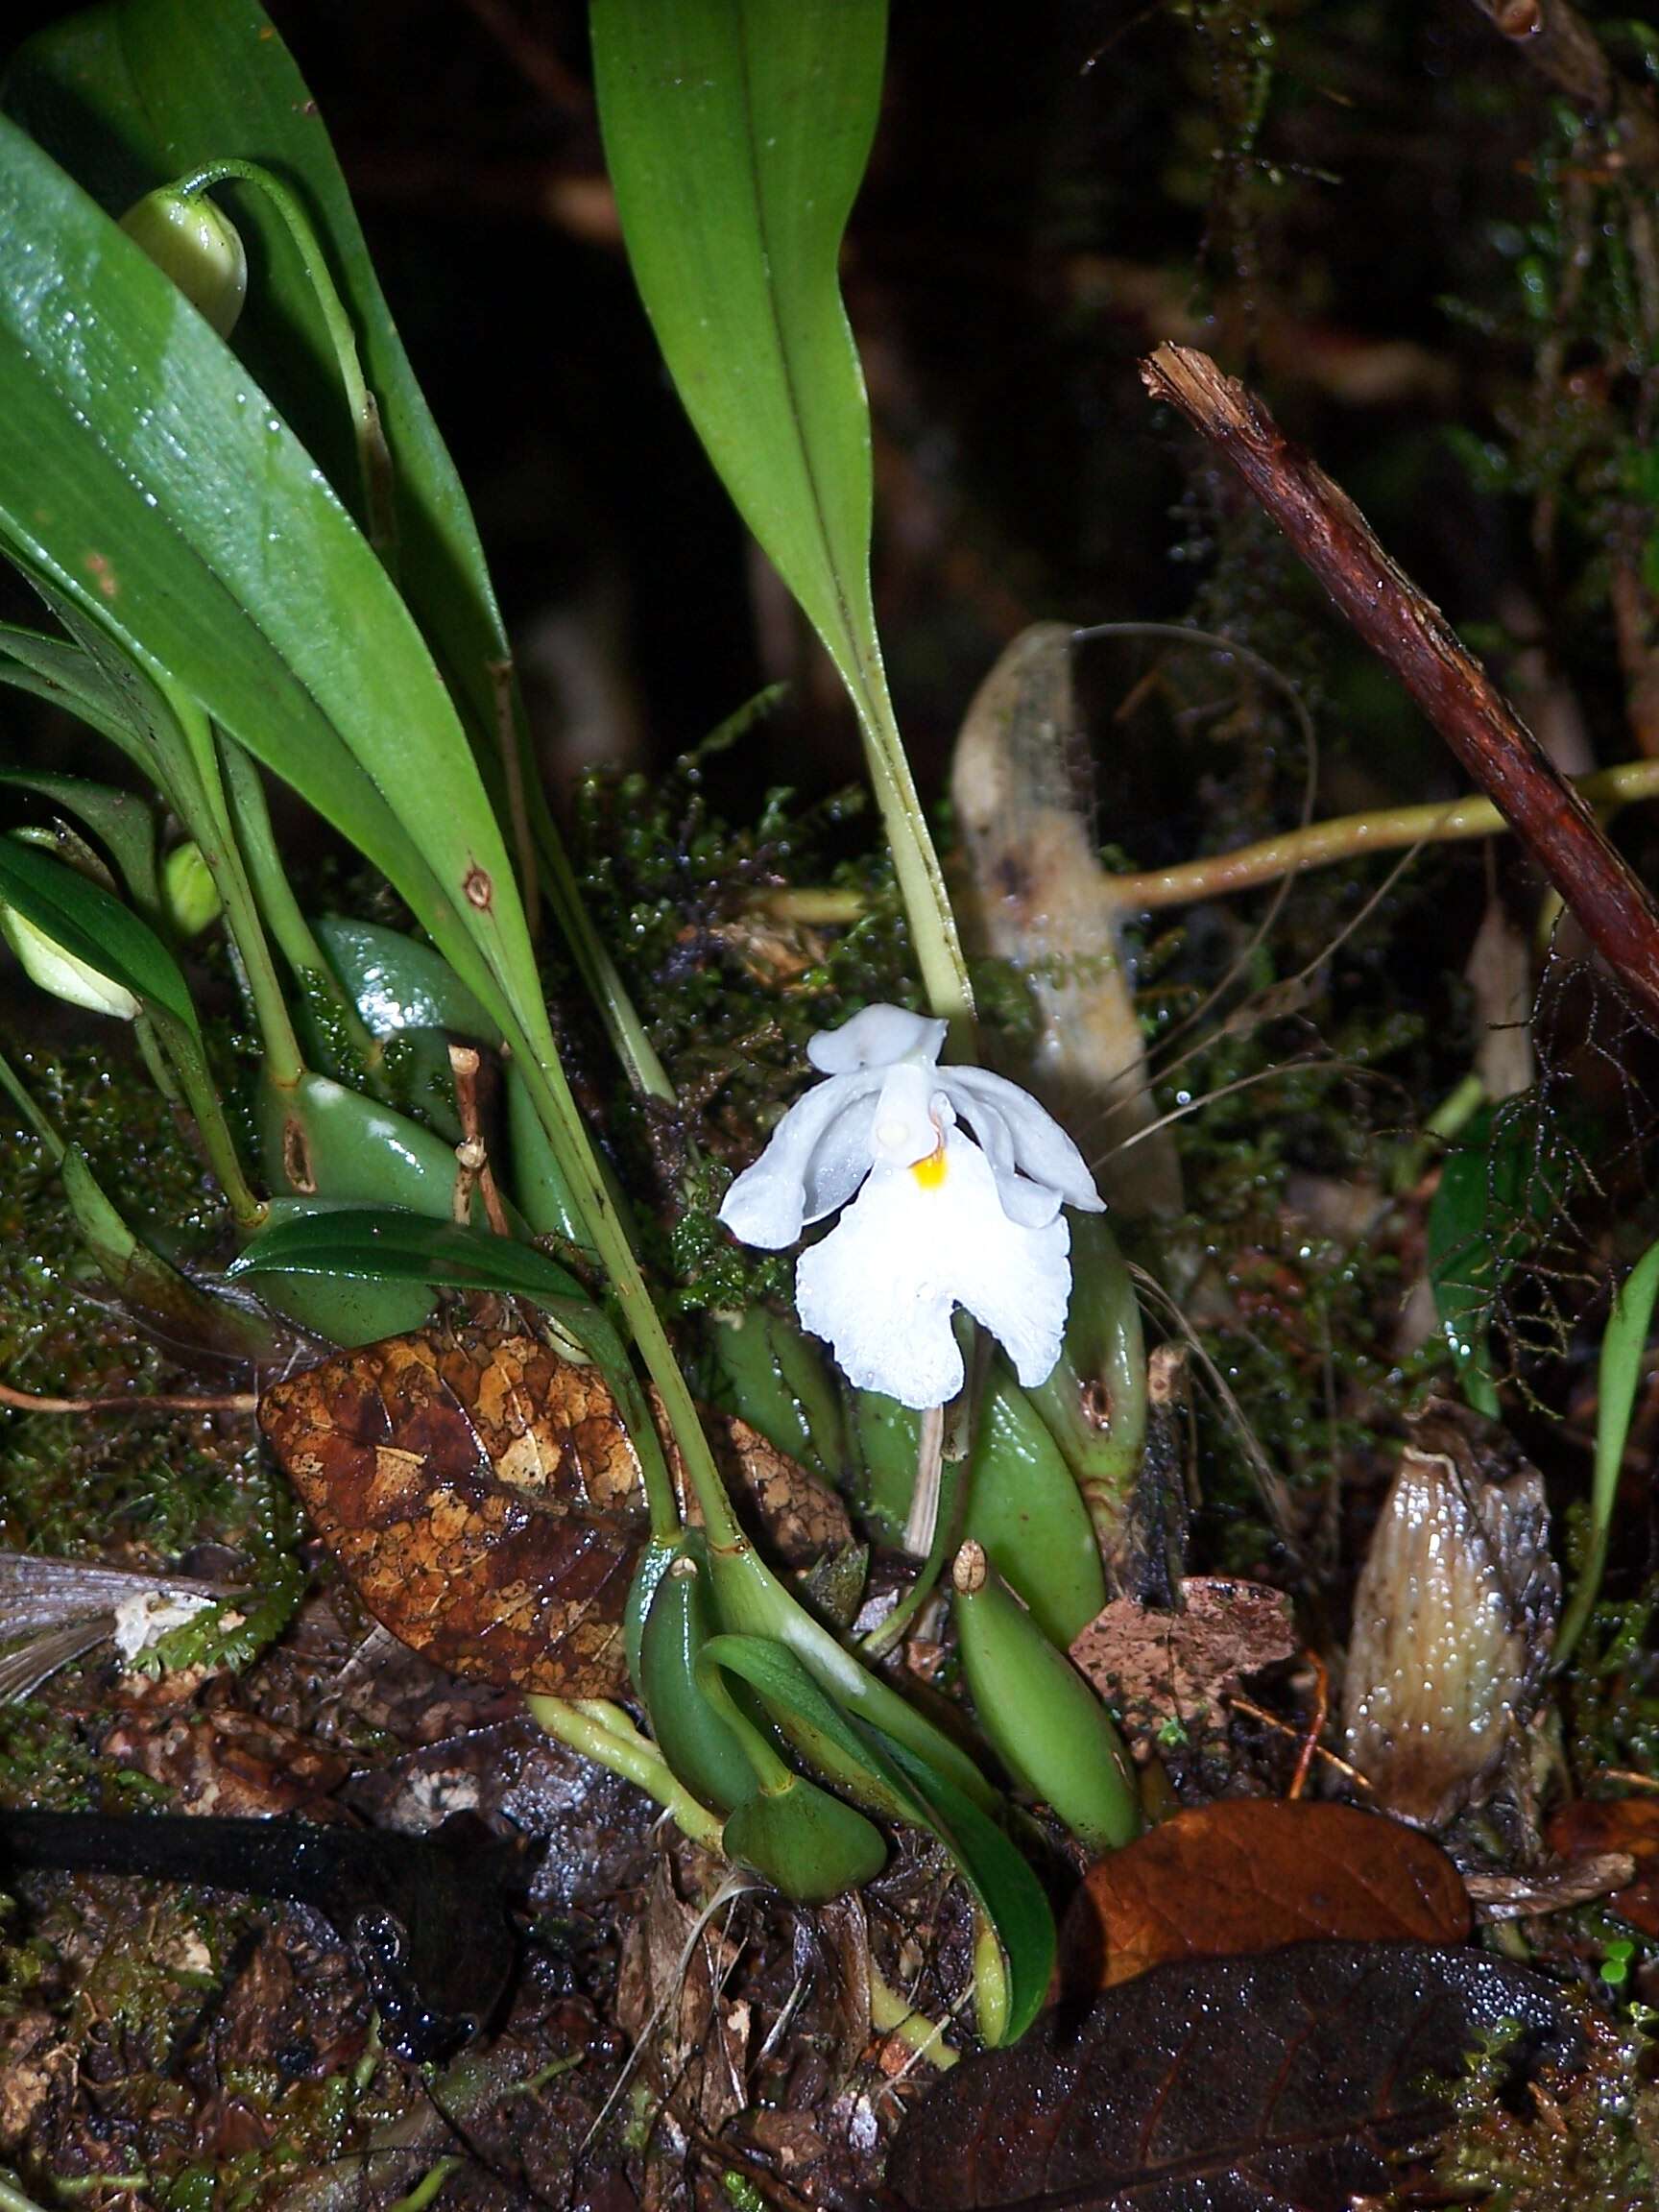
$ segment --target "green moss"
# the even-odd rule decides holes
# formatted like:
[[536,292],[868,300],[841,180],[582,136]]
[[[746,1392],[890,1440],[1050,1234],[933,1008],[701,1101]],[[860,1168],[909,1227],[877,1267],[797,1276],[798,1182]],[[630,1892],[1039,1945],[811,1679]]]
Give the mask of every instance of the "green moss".
[[1478,2055],[1455,2094],[1455,2126],[1437,2165],[1435,2179],[1459,2202],[1473,2196],[1490,2212],[1652,2212],[1659,2204],[1659,2091],[1653,2080],[1653,2044],[1630,2016],[1616,2021],[1587,2012],[1582,2016],[1588,2060],[1580,2073],[1536,2084],[1527,2101],[1503,2093],[1510,2062],[1502,2042]]

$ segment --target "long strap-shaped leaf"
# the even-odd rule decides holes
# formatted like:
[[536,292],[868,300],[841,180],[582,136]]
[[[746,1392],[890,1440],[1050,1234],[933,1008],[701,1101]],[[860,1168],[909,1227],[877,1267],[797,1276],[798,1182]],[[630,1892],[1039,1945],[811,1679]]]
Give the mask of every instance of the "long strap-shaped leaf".
[[742,516],[813,623],[846,684],[858,716],[927,992],[937,1012],[957,1016],[972,1007],[955,928],[889,701],[871,597],[872,470],[868,401],[836,276],[840,239],[868,157],[880,100],[886,0],[592,0],[592,41],[606,153],[636,278],[665,360],[692,421]]
[[264,395],[168,280],[21,131],[0,119],[0,526],[17,557],[143,663],[176,684],[356,842],[408,897],[471,987],[524,1013],[541,1006],[534,964],[500,834],[454,710],[414,622],[366,541]]
[[[486,726],[493,710],[490,664],[507,652],[470,510],[395,328],[317,105],[257,0],[115,0],[60,20],[26,43],[8,68],[4,105],[55,158],[115,217],[149,189],[230,155],[259,162],[297,189],[325,239],[334,273],[352,319],[395,461],[400,574],[409,598]],[[252,241],[259,274],[238,332],[237,349],[336,484],[353,487],[352,427],[338,384],[323,313],[286,228],[256,192],[235,191],[234,217]]]
[[[4,104],[37,142],[115,216],[146,190],[230,156],[257,163],[296,196],[315,227],[352,325],[391,456],[398,583],[454,693],[488,777],[495,760],[505,788],[517,755],[522,800],[542,858],[553,906],[575,960],[636,1085],[668,1098],[672,1092],[611,959],[588,917],[534,767],[508,642],[469,505],[394,325],[324,122],[290,53],[256,0],[211,6],[201,0],[108,0],[43,30],[22,47],[8,71]],[[356,492],[352,429],[317,290],[270,198],[243,184],[221,187],[253,248],[258,276],[236,331],[236,349],[335,485]]]

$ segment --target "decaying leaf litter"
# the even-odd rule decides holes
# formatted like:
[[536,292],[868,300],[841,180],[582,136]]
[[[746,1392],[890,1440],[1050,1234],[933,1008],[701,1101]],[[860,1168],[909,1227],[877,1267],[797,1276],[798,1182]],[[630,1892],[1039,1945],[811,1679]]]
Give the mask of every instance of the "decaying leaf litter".
[[[1417,63],[1362,5],[1323,32],[1228,7],[1154,19],[1127,42],[1213,159],[1165,177],[1143,267],[1125,259],[1099,174],[1081,200],[1112,257],[1067,243],[1038,194],[1030,235],[1063,284],[1025,302],[1027,336],[1066,301],[1121,404],[1116,450],[1139,453],[1134,558],[1024,537],[968,436],[961,484],[923,465],[963,403],[935,365],[950,304],[909,306],[874,210],[848,270],[855,325],[874,356],[878,493],[918,526],[881,554],[874,612],[834,600],[775,489],[742,479],[742,410],[697,425],[746,517],[839,661],[862,725],[931,1009],[960,1021],[950,927],[916,936],[934,891],[885,687],[871,686],[876,611],[890,649],[920,602],[965,639],[906,680],[941,729],[959,724],[946,851],[987,1058],[1031,1089],[1082,1143],[1138,1288],[1125,1309],[1073,1215],[1074,1328],[1090,1338],[1052,1421],[991,1366],[977,1433],[938,1437],[930,1519],[911,1496],[927,1413],[860,1404],[796,1358],[789,1265],[741,1253],[717,1223],[729,1181],[802,1094],[805,1043],[874,1004],[918,1009],[893,881],[847,805],[785,796],[756,821],[756,757],[735,723],[657,781],[592,782],[577,808],[575,972],[613,958],[645,1021],[600,990],[633,1082],[613,1088],[569,975],[548,978],[581,1106],[642,1230],[714,1453],[705,1471],[682,1450],[682,1407],[629,1368],[521,1065],[522,978],[421,904],[382,821],[365,849],[464,973],[397,976],[388,1022],[356,930],[432,955],[364,870],[280,947],[335,970],[295,1088],[234,1028],[237,984],[119,818],[38,776],[20,818],[132,902],[174,967],[133,938],[116,986],[179,1026],[185,1104],[203,1073],[247,1092],[270,1184],[300,1211],[219,1301],[243,1122],[196,1115],[209,1172],[132,1056],[9,998],[1,2182],[42,2207],[113,2192],[157,2203],[1341,2204],[1403,2188],[1413,2200],[1650,2202],[1650,852],[1645,179],[1655,137],[1637,49],[1551,1],[1456,46],[1462,98],[1492,102],[1515,156],[1458,227],[1465,320],[1388,351],[1362,317],[1310,83],[1403,132]],[[740,1722],[769,1714],[776,1780],[818,1719],[826,1792],[887,1863],[829,1903],[796,1903],[722,1856],[717,1762],[677,1799],[630,1673],[629,1595],[662,1497],[687,1530],[664,1571],[687,1609],[751,1545],[827,1630],[889,1647],[919,1738],[1002,1743],[1016,1809],[977,1828],[974,1798],[920,1794],[890,1707],[849,1721],[763,1635],[713,1635]],[[407,370],[354,228],[323,197],[380,394],[393,468],[284,394],[427,628],[445,629],[446,674],[499,738],[500,685],[484,675],[489,625],[421,544],[421,499],[458,527],[442,451],[410,435]],[[1426,406],[1513,559],[1489,619],[1469,596],[1479,563],[1430,543],[1434,596],[1482,641],[1543,753],[1410,583],[1426,545],[1387,472],[1358,466],[1348,410],[1405,449],[1401,410]],[[1085,1811],[1020,1739],[1019,1705],[1067,1647],[1121,1729],[1134,1787]],[[1397,595],[1379,650],[1490,799],[1456,795],[1299,581],[1253,498],[1365,634],[1353,594]],[[1052,2006],[1002,2051],[997,1976],[1042,1954],[1005,1856],[1060,1916]],[[383,1035],[409,1180],[359,1174],[351,1100]],[[1120,117],[1116,35],[1036,49],[1072,117]],[[147,708],[174,859],[209,801],[189,781],[190,713]],[[480,16],[533,103],[567,98],[572,57],[544,26]],[[8,894],[97,966],[88,901],[20,860]],[[974,1675],[965,1607],[1042,1626],[1029,1668]],[[12,105],[69,169],[39,100],[77,35],[14,79]],[[305,1228],[317,1193],[452,1225]],[[1139,409],[1134,362],[1242,472]],[[1384,544],[1286,444],[1281,421],[1360,492]],[[8,644],[29,691],[60,700],[72,663]],[[657,188],[606,124],[629,224]],[[1070,1841],[1044,1799],[1074,1825],[1145,1822],[1120,1849]],[[535,1231],[510,1282],[469,1239]],[[897,27],[891,111],[930,35]],[[487,917],[505,871],[472,864],[460,894]],[[1286,279],[1310,239],[1334,307]],[[120,572],[92,562],[88,593],[125,617]],[[160,5],[131,11],[160,56],[176,28]],[[120,1210],[175,1226],[156,1251]]]

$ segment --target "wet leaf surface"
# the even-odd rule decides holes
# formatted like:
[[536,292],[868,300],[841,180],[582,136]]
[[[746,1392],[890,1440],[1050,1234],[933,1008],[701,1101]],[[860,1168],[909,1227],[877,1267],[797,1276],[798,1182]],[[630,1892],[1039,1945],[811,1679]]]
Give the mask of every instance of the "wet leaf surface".
[[1346,2212],[1352,2196],[1388,2185],[1388,2155],[1432,2136],[1450,2116],[1431,2078],[1452,2078],[1474,2044],[1513,2022],[1522,2030],[1516,2061],[1575,2065],[1581,2044],[1560,1991],[1541,1976],[1470,1949],[1307,1942],[1248,1959],[1166,1965],[1115,1992],[1079,2018],[1050,2011],[1019,2047],[965,2060],[907,2114],[888,2165],[888,2181],[917,2212],[962,2212],[994,2205],[1038,2212]]
[[1457,1869],[1438,1846],[1404,1824],[1345,1806],[1262,1799],[1236,1799],[1189,1810],[1093,1865],[1067,1923],[1062,1948],[1066,1988],[1077,1997],[1124,1983],[1169,1960],[1254,1953],[1302,1940],[1458,1942],[1470,1933],[1471,1907]]
[[627,1679],[620,1622],[645,1515],[637,1462],[611,1392],[596,1369],[564,1361],[532,1336],[459,1323],[385,1341],[329,1360],[267,1391],[260,1423],[314,1522],[370,1610],[402,1641],[457,1673],[573,1698],[612,1695]]

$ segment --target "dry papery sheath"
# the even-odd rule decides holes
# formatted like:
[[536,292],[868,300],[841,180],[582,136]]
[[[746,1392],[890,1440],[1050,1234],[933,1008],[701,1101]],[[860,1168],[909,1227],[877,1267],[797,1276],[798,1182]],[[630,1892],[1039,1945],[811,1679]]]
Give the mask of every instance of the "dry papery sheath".
[[1344,1700],[1347,1755],[1371,1785],[1374,1804],[1423,1827],[1441,1827],[1490,1793],[1505,1757],[1536,1711],[1555,1630],[1561,1581],[1549,1549],[1549,1519],[1541,1477],[1499,1428],[1458,1407],[1436,1402],[1415,1422],[1377,1526],[1357,1590]]

